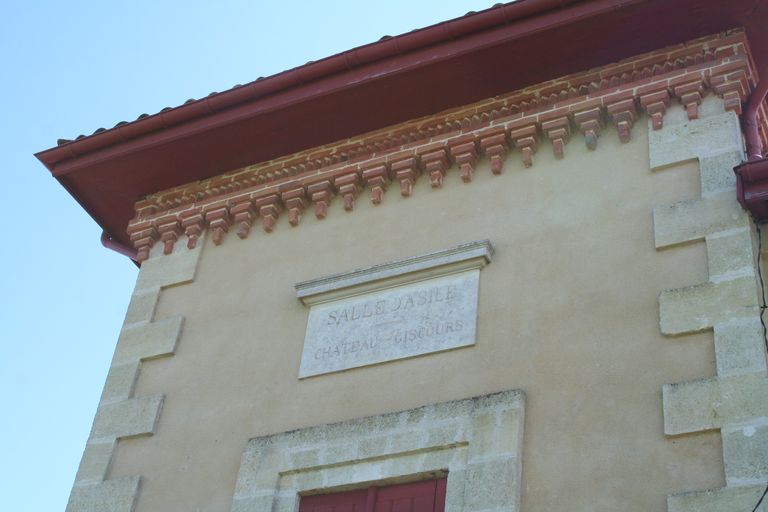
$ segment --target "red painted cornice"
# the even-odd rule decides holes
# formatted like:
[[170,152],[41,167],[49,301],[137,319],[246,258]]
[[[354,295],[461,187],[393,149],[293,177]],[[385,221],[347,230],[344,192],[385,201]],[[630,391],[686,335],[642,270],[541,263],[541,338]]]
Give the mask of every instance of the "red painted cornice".
[[42,162],[116,242],[128,244],[126,229],[135,201],[149,194],[363,133],[639,54],[738,26],[746,27],[755,58],[762,67],[768,59],[767,36],[761,21],[768,18],[768,8],[765,1],[701,2],[697,0],[593,0],[585,1],[521,0],[345,52],[304,66],[86,137],[36,154]]

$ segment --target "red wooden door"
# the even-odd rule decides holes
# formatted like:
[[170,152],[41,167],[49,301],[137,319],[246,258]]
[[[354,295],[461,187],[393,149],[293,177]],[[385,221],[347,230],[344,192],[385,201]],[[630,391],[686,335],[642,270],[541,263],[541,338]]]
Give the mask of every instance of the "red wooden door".
[[301,498],[299,512],[444,512],[445,502],[446,478],[380,487],[373,486],[367,489],[322,495],[306,496]]
[[368,493],[367,489],[330,494],[301,497],[300,503],[299,512],[366,512],[366,501]]

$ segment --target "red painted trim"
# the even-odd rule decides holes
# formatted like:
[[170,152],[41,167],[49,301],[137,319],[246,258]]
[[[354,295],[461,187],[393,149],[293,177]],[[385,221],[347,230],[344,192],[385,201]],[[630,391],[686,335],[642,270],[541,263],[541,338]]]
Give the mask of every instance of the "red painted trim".
[[374,512],[376,504],[376,499],[378,491],[378,488],[374,486],[370,486],[368,490],[367,496],[366,497],[365,512]]
[[[330,76],[339,75],[363,66],[427,48],[429,53],[416,59],[412,57],[398,65],[389,64],[387,72],[398,72],[411,65],[417,65],[451,57],[475,46],[465,42],[453,45],[438,54],[432,46],[503,25],[574,3],[579,0],[521,0],[401,35],[366,45],[259,80],[215,95],[197,100],[72,142],[65,145],[40,152],[36,156],[49,167],[72,157],[78,157],[177,125],[254,100],[263,100],[263,106],[258,110],[265,112],[299,101],[303,101],[322,93],[323,89],[330,90],[359,83],[369,77],[380,75],[380,71],[367,71],[345,80],[336,80],[310,94],[306,91],[288,96],[282,105],[274,99],[264,99],[273,94],[309,84]],[[558,12],[552,21],[555,25],[642,0],[600,0],[596,8],[591,3],[579,5],[574,12]],[[220,123],[236,122],[241,115],[249,116],[254,113],[246,111],[219,117],[206,123],[205,128],[211,128]],[[504,34],[505,39],[524,36],[529,30],[538,31],[545,27],[537,22],[532,27],[522,26],[518,30]],[[64,166],[60,169],[52,169],[54,175],[67,174],[73,167]],[[172,137],[183,137],[196,131],[194,126]],[[168,142],[171,138],[162,137],[154,143]],[[106,154],[103,159],[118,155]]]
[[[768,60],[768,33],[761,22],[768,16],[768,4],[745,0],[714,2],[701,9],[700,0],[521,0],[349,51],[60,146],[36,155],[108,233],[126,245],[129,239],[124,230],[133,214],[133,203],[145,195],[380,128],[517,89],[673,44],[743,25],[747,27],[756,60],[762,67]],[[345,107],[366,112],[364,116],[341,115]]]
[[444,512],[445,508],[447,485],[447,477],[437,480],[435,489],[434,508],[434,512]]
[[[365,46],[310,64],[296,68],[250,84],[184,105],[35,154],[57,177],[140,150],[145,150],[260,115],[280,110],[373,80],[380,80],[383,74],[391,75],[454,58],[469,51],[510,41],[629,5],[638,3],[643,0],[595,0],[552,13],[549,17],[522,20],[512,27],[500,26],[515,20],[517,16],[527,17],[560,5],[566,6],[578,0],[525,0],[518,3],[509,4],[423,29],[421,38],[411,42],[411,33]],[[484,29],[499,29],[458,40],[453,39]],[[376,68],[359,68],[385,60]],[[393,44],[401,38],[407,42],[403,45]],[[482,14],[482,22],[472,22]],[[439,30],[444,25],[454,27]],[[447,43],[439,47],[432,46],[440,43]]]
[[768,157],[763,159],[747,161],[741,164],[734,169],[737,179],[737,198],[742,207],[749,211],[752,215],[756,222],[764,222],[768,220]]
[[123,255],[128,257],[132,260],[138,265],[136,261],[137,257],[137,251],[134,249],[126,246],[122,244],[111,236],[105,231],[103,231],[101,237],[101,242],[103,246],[107,248],[115,251]]
[[762,158],[764,149],[761,143],[759,133],[758,111],[768,94],[768,67],[767,65],[760,76],[760,81],[751,96],[747,107],[742,117],[742,125],[745,139],[747,155],[747,160],[757,160]]

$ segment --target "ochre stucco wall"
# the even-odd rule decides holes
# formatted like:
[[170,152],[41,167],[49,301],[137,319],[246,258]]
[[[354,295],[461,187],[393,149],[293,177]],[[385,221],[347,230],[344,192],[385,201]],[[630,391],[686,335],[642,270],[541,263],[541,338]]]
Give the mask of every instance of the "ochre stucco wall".
[[[636,123],[630,144],[620,144],[615,130],[605,129],[596,152],[587,151],[581,136],[574,136],[563,160],[554,160],[548,141],[541,146],[532,169],[523,168],[517,152],[510,153],[502,176],[492,176],[487,159],[480,160],[472,184],[462,184],[455,166],[449,170],[443,189],[435,192],[422,176],[411,198],[402,198],[393,186],[380,206],[372,207],[364,190],[352,214],[343,211],[340,197],[333,201],[327,219],[318,222],[308,210],[296,229],[282,217],[272,235],[255,228],[247,240],[239,240],[231,232],[218,248],[207,238],[194,283],[164,290],[155,317],[185,316],[184,332],[173,357],[143,364],[136,395],[165,394],[163,411],[155,436],[120,440],[109,477],[142,474],[137,511],[229,511],[241,455],[249,438],[305,427],[519,387],[527,393],[524,440],[522,510],[625,511],[664,511],[667,493],[723,486],[721,441],[718,432],[674,439],[663,436],[661,386],[714,374],[711,332],[671,339],[659,333],[657,297],[660,291],[707,281],[705,246],[699,242],[670,251],[654,249],[652,214],[653,207],[699,196],[698,164],[693,162],[655,173],[649,170],[646,120]],[[306,379],[296,379],[308,310],[295,298],[295,282],[487,238],[497,248],[493,263],[481,271],[477,346]]]

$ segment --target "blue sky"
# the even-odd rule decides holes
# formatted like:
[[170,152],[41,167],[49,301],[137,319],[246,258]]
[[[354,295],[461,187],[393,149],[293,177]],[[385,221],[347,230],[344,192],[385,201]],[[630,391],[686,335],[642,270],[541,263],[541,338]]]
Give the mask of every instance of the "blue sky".
[[395,35],[492,6],[490,2],[441,0],[369,2],[152,1],[136,0],[129,2],[92,1],[44,2],[0,2],[0,103],[0,168],[3,178],[0,199],[5,220],[0,238],[0,401],[0,492],[5,510],[20,511],[64,510],[138,270],[128,259],[100,246],[100,229],[32,155],[55,144],[57,138],[69,138],[171,106],[287,69],[390,35]]

